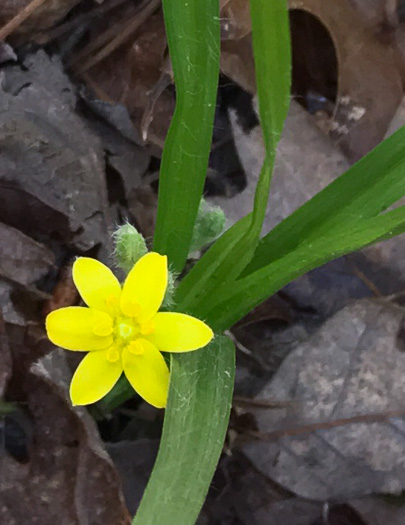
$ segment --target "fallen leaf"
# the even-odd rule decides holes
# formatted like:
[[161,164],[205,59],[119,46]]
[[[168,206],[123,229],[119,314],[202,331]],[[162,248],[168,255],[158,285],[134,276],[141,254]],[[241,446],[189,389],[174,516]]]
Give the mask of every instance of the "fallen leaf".
[[73,87],[65,75],[58,59],[50,59],[42,50],[26,59],[24,64],[28,72],[18,67],[7,68],[0,96],[0,143],[1,147],[0,184],[0,220],[9,225],[36,239],[51,235],[64,246],[68,245],[78,251],[86,251],[101,243],[107,246],[111,243],[108,231],[112,224],[109,215],[106,182],[104,172],[104,152],[97,137],[90,132],[85,122],[75,112],[76,99]]
[[256,413],[259,440],[246,446],[244,451],[257,468],[279,484],[300,496],[316,500],[347,499],[375,493],[397,494],[404,490],[405,483],[404,454],[405,449],[403,400],[405,395],[405,355],[397,347],[397,335],[404,321],[405,309],[381,300],[363,300],[346,307],[329,320],[305,342],[299,345],[285,360],[272,380],[259,395],[260,399],[293,400],[291,406],[285,409]]
[[[316,127],[311,116],[293,100],[285,123],[283,133],[278,149],[267,214],[264,222],[263,231],[265,233],[314,195],[345,170],[348,166],[346,159]],[[243,129],[238,120],[238,114],[231,109],[230,114],[234,138],[238,154],[247,177],[248,183],[246,189],[231,199],[217,197],[212,199],[213,203],[222,207],[231,225],[252,210],[253,201],[255,188],[264,158],[264,147],[260,127],[253,128],[250,132]]]
[[[109,42],[96,54],[88,52],[85,48],[72,59],[72,67],[80,74],[85,73],[85,82],[92,91],[105,101],[123,104],[127,109],[136,129],[143,139],[162,148],[175,106],[174,92],[165,89],[172,82],[166,55],[167,44],[162,13],[157,2],[153,1],[137,6],[131,6],[125,15],[113,21],[108,20],[108,27],[104,30],[106,34],[111,30],[111,24],[116,24],[120,31],[125,32],[125,27],[134,29],[129,31],[126,40],[119,43],[112,53],[108,51],[118,34],[112,34]],[[88,55],[83,66],[83,55]],[[102,38],[102,33],[96,38]]]
[[393,498],[390,502],[389,498],[379,497],[369,497],[357,500],[350,501],[350,505],[360,514],[368,525],[403,525],[405,522],[405,508],[403,496],[398,496],[398,498]]
[[2,313],[0,310],[0,399],[4,398],[5,389],[9,380],[11,376],[12,370],[12,362],[9,344],[7,335],[5,322],[2,315]]
[[[332,135],[351,160],[357,160],[374,147],[381,141],[403,95],[401,78],[396,61],[395,41],[389,45],[380,39],[375,32],[370,31],[369,23],[356,8],[351,0],[343,0],[339,2],[320,0],[289,0],[290,9],[296,9],[304,24],[308,17],[312,17],[313,22],[322,24],[329,33],[335,46],[338,59],[338,91],[331,131]],[[317,42],[313,42],[308,38],[307,53],[318,54]],[[376,4],[367,3],[370,13]],[[294,32],[292,38],[294,42]]]
[[249,2],[245,0],[230,0],[222,7],[220,12],[221,18],[221,40],[238,40],[244,37],[251,32],[250,7]]
[[125,500],[128,508],[132,515],[135,515],[154,465],[158,450],[159,444],[159,440],[155,439],[143,439],[135,441],[120,441],[116,443],[107,443],[106,448],[118,471],[122,481]]
[[73,408],[67,397],[67,388],[71,374],[66,365],[63,351],[55,351],[30,369],[22,365],[20,360],[21,344],[15,345],[15,337],[9,340],[14,362],[14,376],[10,379],[7,391],[8,399],[24,404],[32,420],[33,433],[26,464],[19,462],[10,455],[2,451],[2,473],[0,484],[2,503],[0,510],[1,521],[5,523],[38,523],[45,525],[60,523],[83,525],[95,525],[101,522],[120,525],[129,525],[130,517],[123,500],[119,477],[99,438],[94,422],[84,408]]
[[54,266],[55,262],[55,258],[52,252],[43,245],[35,241],[21,232],[0,222],[0,276],[14,282],[24,285],[32,284],[48,273]]

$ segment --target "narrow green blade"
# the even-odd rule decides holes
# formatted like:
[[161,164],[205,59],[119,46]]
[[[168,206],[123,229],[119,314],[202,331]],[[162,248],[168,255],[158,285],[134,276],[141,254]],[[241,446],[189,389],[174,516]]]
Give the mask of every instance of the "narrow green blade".
[[182,270],[188,255],[195,221],[204,186],[211,142],[219,73],[219,11],[218,0],[163,0],[166,29],[176,88],[176,108],[166,140],[163,153],[159,183],[159,193],[157,219],[153,249],[168,256],[172,269],[179,272]]
[[[171,268],[180,272],[187,258],[204,183],[207,168],[216,98],[219,63],[219,0],[164,0],[163,4],[169,47],[175,78],[177,98],[176,109],[165,145],[160,178],[158,212],[154,243],[155,250],[168,255]],[[218,336],[208,347],[199,351],[171,356],[171,372],[170,387],[162,437],[158,457],[138,511],[133,521],[133,525],[193,525],[200,511],[222,449],[230,412],[235,367],[233,344],[225,338]]]
[[266,156],[256,190],[253,206],[253,213],[237,223],[219,239],[194,267],[180,284],[176,298],[180,306],[192,312],[198,303],[203,300],[212,302],[221,286],[236,279],[252,258],[257,245],[266,211],[277,145],[288,109],[290,99],[291,61],[288,10],[285,0],[252,0],[251,7],[252,29],[260,119],[262,126],[266,151]]
[[252,261],[243,273],[247,275],[283,256],[303,242],[312,238],[325,235],[337,227],[377,215],[405,195],[405,127],[403,127],[376,148],[347,171],[283,221],[264,237],[258,246]]
[[235,358],[233,343],[225,337],[217,337],[206,349],[187,354],[174,355],[172,361],[172,372],[168,408],[164,422],[162,441],[157,460],[139,509],[132,525],[194,525],[203,503],[223,446],[230,413],[234,380]]
[[405,231],[405,205],[379,216],[365,219],[359,223],[348,224],[338,231],[336,229],[327,235],[300,244],[297,248],[281,258],[239,280],[222,293],[221,300],[213,308],[199,311],[200,315],[207,316],[211,319],[217,319],[212,324],[215,330],[225,330],[231,326],[259,304],[289,282],[315,268],[331,260],[379,241],[388,239]]

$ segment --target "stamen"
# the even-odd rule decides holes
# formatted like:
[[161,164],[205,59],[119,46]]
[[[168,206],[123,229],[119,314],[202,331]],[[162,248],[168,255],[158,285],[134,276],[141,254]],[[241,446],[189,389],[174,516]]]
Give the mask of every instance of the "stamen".
[[145,351],[145,349],[143,345],[140,340],[134,340],[136,341],[132,341],[127,347],[128,351],[135,355],[142,355]]
[[116,348],[112,347],[107,351],[107,360],[110,362],[114,362],[118,361],[120,357],[120,353],[119,352]]
[[94,335],[102,337],[108,336],[112,334],[113,330],[112,324],[106,323],[101,323],[95,326],[94,326],[92,331]]

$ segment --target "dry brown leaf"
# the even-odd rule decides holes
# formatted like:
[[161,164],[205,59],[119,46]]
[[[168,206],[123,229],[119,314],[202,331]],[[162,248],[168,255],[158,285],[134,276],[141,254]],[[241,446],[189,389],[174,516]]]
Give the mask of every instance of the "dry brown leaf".
[[221,39],[226,40],[238,40],[244,37],[251,32],[250,7],[249,1],[245,0],[230,0],[222,7],[220,12],[221,20]]
[[[383,21],[387,16],[387,7],[382,0],[374,0],[372,5],[366,0],[362,3],[363,12],[359,7],[360,0],[354,3],[349,0],[289,0],[290,9],[295,11],[292,33],[293,48],[300,51],[293,69],[301,77],[308,75],[317,80],[335,75],[333,62],[319,65],[320,49],[325,53],[324,42],[317,40],[315,28],[319,27],[330,34],[330,45],[335,47],[338,69],[336,104],[332,111],[333,119],[323,126],[343,149],[351,160],[357,160],[381,141],[402,97],[401,71],[405,69],[404,58],[398,55],[397,42],[401,37],[399,31],[396,40],[393,35],[383,39]],[[224,73],[249,92],[255,92],[255,78],[251,39],[247,24],[248,0],[232,0],[225,3],[222,10],[225,18],[221,21],[223,34],[221,68]],[[310,54],[314,57],[314,68],[308,72]],[[307,27],[308,16],[313,24]],[[228,22],[227,12],[230,18],[232,23]],[[307,92],[299,95],[306,96]]]
[[[160,9],[139,26],[130,38],[104,59],[87,70],[85,79],[89,86],[102,99],[125,105],[136,127],[149,141],[162,147],[174,108],[175,103],[174,94],[164,89],[171,83],[171,75],[165,55],[167,44],[162,13]],[[124,23],[136,25],[138,17],[142,15],[143,10],[128,15]],[[73,67],[80,69],[80,56],[73,61]],[[90,56],[88,63],[93,63]],[[116,21],[117,26],[121,23]]]
[[290,8],[309,13],[327,29],[335,45],[338,62],[338,88],[337,101],[331,131],[351,160],[357,160],[381,141],[402,97],[402,85],[400,75],[396,64],[394,47],[382,42],[349,0],[342,0],[338,2],[321,0],[289,0]]
[[75,111],[76,99],[73,86],[66,77],[58,60],[49,58],[42,50],[24,59],[25,72],[19,67],[7,69],[0,94],[0,136],[1,152],[0,175],[0,220],[35,238],[44,234],[51,235],[56,239],[83,251],[89,250],[102,241],[107,246],[111,241],[108,232],[111,222],[108,206],[107,188],[104,171],[104,151],[97,136],[90,131],[86,123]]
[[30,371],[18,365],[19,348],[11,344],[14,361],[14,375],[8,390],[8,398],[23,403],[32,422],[31,445],[28,445],[28,461],[24,463],[19,462],[3,450],[1,459],[2,475],[0,481],[2,500],[0,511],[0,522],[5,523],[39,523],[43,525],[62,523],[69,525],[95,525],[101,523],[121,525],[129,525],[130,517],[124,503],[119,477],[99,438],[94,422],[84,408],[73,408],[65,393],[66,387],[70,374],[66,366],[63,353],[54,352]]
[[258,468],[279,484],[301,496],[316,500],[348,499],[375,493],[401,493],[405,486],[404,440],[405,416],[403,401],[405,394],[405,355],[397,341],[405,316],[405,309],[384,301],[359,301],[343,309],[323,325],[320,330],[299,346],[285,360],[272,380],[259,395],[260,399],[294,400],[287,409],[256,413],[259,430],[259,441],[248,445],[244,451]]

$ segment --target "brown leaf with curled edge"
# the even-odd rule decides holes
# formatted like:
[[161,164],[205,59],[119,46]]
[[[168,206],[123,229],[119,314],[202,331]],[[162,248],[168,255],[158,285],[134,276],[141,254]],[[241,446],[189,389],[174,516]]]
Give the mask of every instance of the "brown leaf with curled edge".
[[230,0],[221,7],[221,40],[238,40],[244,37],[251,32],[250,5],[248,1],[244,0]]
[[[351,0],[342,0],[338,2],[331,0],[289,0],[289,6],[293,10],[295,22],[292,33],[293,49],[295,39],[301,31],[300,57],[319,54],[320,41],[310,38],[320,27],[328,32],[337,58],[338,66],[336,103],[330,128],[331,134],[339,143],[351,160],[356,160],[377,145],[382,139],[402,97],[402,83],[396,60],[395,41],[382,41],[380,35],[370,29],[368,21],[356,8]],[[322,71],[318,71],[308,73],[322,75]],[[369,4],[370,10],[374,7]]]
[[254,94],[256,90],[255,71],[251,35],[249,34],[238,40],[224,40],[221,44],[221,51],[220,62],[221,72],[231,79],[249,93]]
[[[84,80],[95,94],[105,101],[123,104],[128,110],[132,120],[144,139],[162,148],[175,104],[174,93],[165,89],[172,83],[170,68],[166,59],[166,51],[167,45],[162,12],[157,3],[150,1],[129,9],[124,18],[119,15],[112,23],[123,33],[128,32],[125,41],[116,43],[116,34],[109,35],[111,22],[104,32],[106,34],[104,46],[97,50],[82,49],[77,56],[72,58],[72,67],[80,74],[84,74]],[[96,37],[102,42],[103,32]],[[86,57],[84,65],[81,57]]]
[[[312,80],[311,90],[318,91],[323,79],[337,77],[334,98],[331,102],[335,106],[330,113],[332,118],[324,126],[326,130],[343,149],[351,160],[357,160],[381,141],[402,98],[401,72],[405,71],[405,53],[399,54],[398,46],[404,48],[400,26],[394,36],[386,22],[392,9],[383,4],[383,0],[340,0],[289,0],[292,25],[293,71],[301,82],[305,76]],[[254,93],[256,89],[251,37],[249,29],[248,0],[230,0],[224,3],[221,14],[222,49],[221,68],[223,72],[247,91]],[[306,91],[297,93],[298,100],[303,100],[312,93]],[[329,42],[330,54],[326,53],[324,34]],[[329,93],[318,92],[323,96],[328,97]],[[322,63],[321,56],[326,56],[327,60]]]
[[21,366],[18,358],[19,350],[11,340],[10,346],[14,356],[14,373],[7,390],[9,400],[22,403],[31,422],[31,435],[28,445],[28,456],[25,463],[21,463],[4,450],[1,455],[2,475],[0,479],[1,504],[0,509],[0,522],[5,523],[39,523],[43,525],[62,523],[69,525],[95,525],[101,523],[116,525],[129,525],[130,517],[124,502],[119,477],[100,439],[94,422],[85,409],[72,407],[66,391],[71,374],[65,362],[65,354],[61,351],[55,351],[30,369]]
[[405,488],[405,381],[405,355],[397,343],[397,337],[405,318],[405,309],[382,300],[363,300],[346,307],[329,320],[305,342],[300,344],[285,360],[272,380],[259,395],[260,399],[294,400],[289,407],[276,411],[258,412],[256,416],[259,432],[255,435],[260,440],[246,446],[244,451],[257,468],[279,484],[301,496],[316,500],[347,499],[377,493],[399,494]]

